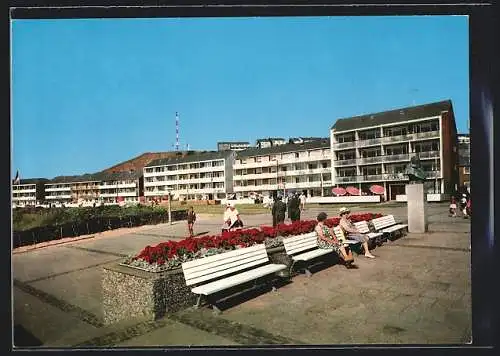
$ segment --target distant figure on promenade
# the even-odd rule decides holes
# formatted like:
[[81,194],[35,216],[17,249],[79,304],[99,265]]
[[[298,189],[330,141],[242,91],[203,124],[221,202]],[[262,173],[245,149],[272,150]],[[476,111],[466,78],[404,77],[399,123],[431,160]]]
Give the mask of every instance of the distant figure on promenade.
[[306,195],[302,192],[300,196],[300,198],[301,210],[304,211],[305,209],[306,199]]
[[375,256],[371,254],[368,244],[369,238],[364,234],[360,233],[357,229],[352,223],[349,218],[350,214],[350,210],[344,207],[345,208],[341,208],[339,214],[341,219],[340,220],[339,225],[346,234],[346,238],[360,242],[361,242],[364,249],[364,256],[368,258],[375,258]]
[[280,224],[284,223],[286,212],[286,205],[282,200],[281,196],[278,196],[275,203],[273,204],[272,209],[273,227],[275,227]]
[[340,241],[339,242],[331,228],[324,224],[324,222],[327,218],[327,213],[321,212],[317,217],[318,223],[315,228],[317,235],[318,247],[326,249],[332,249],[343,259],[344,265],[348,268],[352,267],[352,263],[355,262],[351,251],[347,252],[345,248]]
[[196,221],[196,215],[194,211],[193,206],[190,206],[188,211],[187,220],[189,235],[190,239],[191,238],[194,236],[194,229],[193,229],[195,221]]
[[456,202],[456,198],[453,196],[452,196],[450,202],[449,211],[449,215],[450,217],[454,217],[458,216],[456,214],[457,205]]
[[301,214],[300,205],[300,201],[297,193],[294,193],[288,202],[288,216],[292,222],[294,222],[300,220],[300,212]]
[[233,203],[228,202],[223,216],[224,224],[222,228],[222,231],[230,231],[233,229],[239,228],[243,227],[243,223],[241,219],[238,211],[235,207]]
[[467,201],[468,203],[467,195],[464,193],[461,198],[460,203],[460,209],[463,215],[464,219],[466,219],[468,218],[467,209]]

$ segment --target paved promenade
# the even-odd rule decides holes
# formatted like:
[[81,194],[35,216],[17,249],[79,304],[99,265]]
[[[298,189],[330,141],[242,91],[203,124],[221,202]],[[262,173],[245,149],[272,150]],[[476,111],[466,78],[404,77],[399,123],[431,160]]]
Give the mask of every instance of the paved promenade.
[[[213,316],[210,310],[185,310],[157,321],[133,320],[110,326],[102,326],[101,277],[103,267],[117,262],[127,255],[135,254],[146,245],[152,245],[170,239],[183,239],[187,233],[186,223],[164,224],[100,234],[92,238],[13,254],[14,302],[14,322],[19,339],[17,345],[64,346],[133,346],[289,344],[395,344],[466,343],[470,340],[471,320],[470,276],[470,220],[448,217],[446,204],[431,204],[429,208],[429,232],[425,234],[409,234],[404,238],[384,244],[373,251],[377,258],[372,260],[356,256],[357,269],[346,270],[342,265],[319,266],[311,278],[300,275],[274,293],[258,292],[234,303],[221,316]],[[378,212],[395,215],[396,220],[407,221],[405,206],[379,205],[373,207],[352,208],[352,212]],[[220,232],[221,218],[200,215],[194,232],[215,234]],[[247,227],[271,223],[270,214],[242,216]],[[313,219],[321,209],[335,217],[339,207],[308,208],[303,217]]]

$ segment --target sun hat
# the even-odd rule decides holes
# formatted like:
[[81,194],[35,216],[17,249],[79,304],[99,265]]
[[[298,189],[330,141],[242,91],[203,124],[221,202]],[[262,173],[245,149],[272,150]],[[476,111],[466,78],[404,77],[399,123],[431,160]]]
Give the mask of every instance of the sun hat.
[[346,213],[349,213],[350,211],[348,208],[344,207],[343,207],[339,210],[339,214],[342,215]]

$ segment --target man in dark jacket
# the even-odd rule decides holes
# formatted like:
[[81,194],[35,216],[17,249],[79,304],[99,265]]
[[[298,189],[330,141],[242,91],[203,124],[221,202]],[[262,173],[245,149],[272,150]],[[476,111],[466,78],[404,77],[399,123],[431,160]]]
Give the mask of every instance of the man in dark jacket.
[[274,227],[275,227],[279,224],[280,224],[284,223],[286,211],[286,204],[281,200],[283,199],[279,196],[278,196],[272,207],[273,228]]
[[297,193],[294,193],[292,197],[289,200],[288,215],[291,221],[294,222],[300,220],[300,200]]

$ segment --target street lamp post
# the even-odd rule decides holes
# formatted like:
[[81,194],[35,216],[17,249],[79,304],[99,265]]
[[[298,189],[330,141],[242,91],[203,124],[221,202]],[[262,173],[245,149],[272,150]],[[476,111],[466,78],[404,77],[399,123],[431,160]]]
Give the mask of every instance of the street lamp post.
[[171,207],[171,192],[170,188],[167,188],[168,202],[168,216],[169,224],[172,225]]

